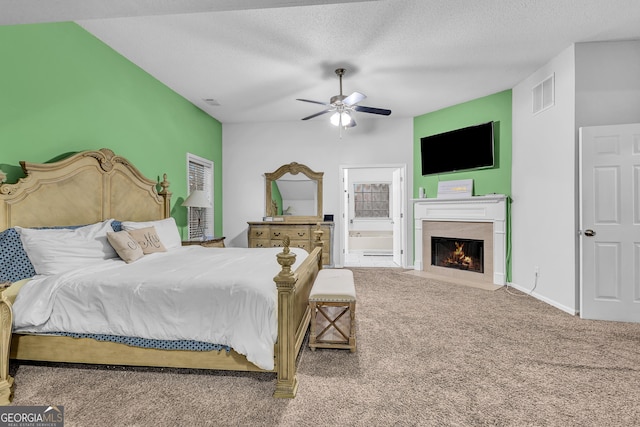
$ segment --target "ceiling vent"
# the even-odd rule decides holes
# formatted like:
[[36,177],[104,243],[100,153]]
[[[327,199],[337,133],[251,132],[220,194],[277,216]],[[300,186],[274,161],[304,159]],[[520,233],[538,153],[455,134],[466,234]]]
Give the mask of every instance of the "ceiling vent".
[[533,114],[539,113],[551,107],[555,104],[555,94],[554,74],[553,74],[532,88],[532,110]]
[[212,106],[220,106],[220,103],[216,100],[212,98],[203,98],[203,100],[207,105]]

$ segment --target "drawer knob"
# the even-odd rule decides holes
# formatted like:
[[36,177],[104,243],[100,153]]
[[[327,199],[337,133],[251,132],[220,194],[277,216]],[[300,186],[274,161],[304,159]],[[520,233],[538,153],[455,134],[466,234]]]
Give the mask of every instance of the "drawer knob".
[[274,232],[274,236],[280,236],[280,232]]
[[256,235],[259,236],[260,236],[264,233],[261,231],[256,231]]

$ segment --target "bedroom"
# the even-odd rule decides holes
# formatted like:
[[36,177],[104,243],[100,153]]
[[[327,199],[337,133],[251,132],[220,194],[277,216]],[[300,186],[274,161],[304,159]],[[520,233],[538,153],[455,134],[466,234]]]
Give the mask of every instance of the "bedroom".
[[[542,273],[534,295],[565,311],[576,312],[578,307],[578,273],[575,267],[578,256],[573,233],[562,230],[577,229],[574,196],[576,165],[573,134],[579,126],[612,123],[631,123],[638,116],[637,87],[633,71],[638,69],[637,41],[610,43],[582,43],[562,45],[557,53],[541,61],[525,79],[504,90],[475,90],[477,100],[463,99],[448,108],[436,108],[430,114],[426,107],[413,117],[391,116],[365,122],[341,139],[321,121],[299,121],[309,107],[288,101],[292,122],[222,123],[212,118],[73,23],[46,23],[30,25],[1,27],[3,55],[11,65],[3,68],[4,82],[14,82],[4,89],[2,112],[3,169],[15,180],[19,160],[47,161],[68,152],[107,147],[139,164],[150,177],[166,171],[170,178],[175,201],[186,196],[185,169],[187,151],[214,161],[215,235],[226,235],[229,245],[245,245],[246,222],[260,219],[264,214],[262,203],[262,174],[294,160],[325,172],[325,213],[339,214],[339,199],[335,196],[340,165],[407,164],[407,199],[418,196],[418,187],[426,187],[430,195],[435,193],[433,178],[423,179],[414,169],[416,140],[423,134],[490,120],[504,121],[501,167],[492,172],[482,193],[504,193],[519,201],[513,205],[511,283],[522,289],[530,289],[536,264]],[[553,72],[557,73],[557,97],[566,95],[564,106],[531,118],[528,90]],[[587,107],[576,100],[602,94],[619,95],[614,109],[609,102]],[[528,162],[535,146],[558,155],[546,158],[544,171]],[[547,251],[546,247],[565,247],[574,263],[566,263]],[[407,223],[407,268],[413,264],[411,219]],[[538,212],[538,204],[543,197],[562,209]],[[186,211],[175,206],[171,214],[184,225]],[[185,159],[167,164],[162,171],[155,170],[156,160]],[[334,75],[325,83],[332,94],[336,84]],[[473,174],[478,183],[487,177],[486,171]],[[428,124],[432,117],[447,125],[433,127]],[[346,92],[358,79],[345,79]],[[306,78],[312,89],[317,78],[312,74]],[[546,191],[553,180],[558,182],[555,192]],[[552,230],[542,240],[540,230]],[[264,156],[263,146],[269,146],[268,155]],[[456,173],[441,179],[456,179]],[[535,182],[545,182],[545,190]]]
[[[108,147],[132,160],[148,177],[168,173],[175,201],[186,196],[186,151],[213,160],[215,164],[215,234],[225,234],[230,242],[244,237],[245,222],[262,217],[262,174],[290,161],[299,161],[327,173],[325,188],[338,188],[337,173],[339,164],[368,163],[403,163],[409,165],[409,197],[415,197],[422,180],[414,171],[414,141],[427,126],[426,121],[444,116],[454,127],[461,110],[471,109],[478,122],[484,119],[480,113],[497,98],[500,120],[512,123],[513,154],[505,166],[505,187],[487,191],[509,194],[518,202],[512,205],[512,257],[511,280],[517,288],[531,289],[534,266],[539,265],[542,272],[535,296],[570,314],[578,309],[576,251],[573,231],[575,227],[575,130],[577,126],[637,121],[639,115],[637,73],[620,74],[622,68],[638,70],[638,42],[601,43],[568,45],[539,64],[527,77],[511,87],[486,93],[487,97],[459,99],[449,109],[426,110],[413,117],[392,117],[362,124],[363,133],[349,133],[339,140],[333,128],[326,134],[324,123],[298,121],[302,108],[294,105],[296,120],[283,123],[221,123],[207,115],[73,23],[0,27],[0,49],[8,67],[2,67],[3,96],[0,102],[2,154],[0,168],[14,178],[19,160],[47,161],[68,152]],[[566,93],[565,103],[550,116],[538,116],[536,124],[529,117],[529,86],[556,72],[558,100]],[[612,110],[609,103],[585,111],[578,102],[603,92],[617,92],[624,90],[621,108]],[[542,168],[527,161],[538,149],[557,154]],[[550,246],[564,248],[573,262],[563,263],[546,249]],[[326,213],[337,212],[337,202],[327,194]],[[185,211],[176,205],[171,214],[184,225]],[[603,67],[602,57],[627,67]],[[546,199],[555,209],[540,211],[540,202]],[[259,160],[268,145],[270,154]],[[246,149],[245,141],[253,141]]]

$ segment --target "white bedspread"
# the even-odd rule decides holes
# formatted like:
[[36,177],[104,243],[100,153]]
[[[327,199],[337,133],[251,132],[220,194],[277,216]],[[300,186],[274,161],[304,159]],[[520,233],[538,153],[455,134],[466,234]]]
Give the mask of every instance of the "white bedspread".
[[[206,248],[198,246],[186,246],[169,252],[146,255],[136,263],[128,264],[118,259],[104,260],[91,266],[56,275],[34,278],[21,289],[13,307],[14,315],[14,332],[69,332],[103,334],[167,340],[193,340],[230,346],[260,368],[270,370],[274,368],[274,347],[277,337],[277,290],[273,278],[281,270],[275,256],[282,248],[253,249],[235,248]],[[308,255],[303,249],[291,248],[297,255],[295,267]]]

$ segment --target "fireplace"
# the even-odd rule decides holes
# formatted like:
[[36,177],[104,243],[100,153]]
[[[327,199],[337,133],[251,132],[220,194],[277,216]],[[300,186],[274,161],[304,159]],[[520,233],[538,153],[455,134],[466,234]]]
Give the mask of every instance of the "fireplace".
[[493,283],[493,265],[490,261],[493,257],[493,224],[489,222],[461,221],[423,221],[422,227],[423,261],[423,271],[451,279],[488,283]]
[[[427,274],[458,281],[490,284],[502,286],[506,283],[506,197],[502,195],[489,195],[450,199],[414,199],[415,247],[414,268]],[[432,237],[452,239],[448,251],[456,251],[455,242],[464,243],[462,250],[469,257],[468,250],[482,252],[473,256],[481,259],[473,260],[473,267],[466,261],[460,263],[459,268],[432,261],[439,256],[432,253],[442,249],[433,248]],[[475,241],[482,241],[482,248],[474,248]]]
[[484,240],[445,237],[435,236],[431,236],[431,265],[479,273],[484,273]]

